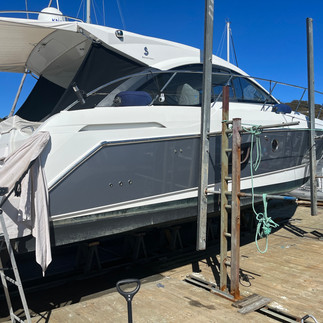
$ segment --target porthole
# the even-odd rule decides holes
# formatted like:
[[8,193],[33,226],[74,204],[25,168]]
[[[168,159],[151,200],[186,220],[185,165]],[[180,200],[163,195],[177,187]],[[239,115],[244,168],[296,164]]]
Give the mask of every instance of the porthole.
[[273,152],[277,150],[279,145],[278,141],[275,139],[273,139],[271,143],[272,147],[272,150]]

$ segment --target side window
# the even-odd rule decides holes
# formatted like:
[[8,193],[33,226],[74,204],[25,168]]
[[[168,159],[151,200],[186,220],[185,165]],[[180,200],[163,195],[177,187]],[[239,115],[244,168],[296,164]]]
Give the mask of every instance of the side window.
[[273,101],[271,97],[265,92],[260,88],[258,87],[249,80],[241,77],[235,77],[232,82],[235,90],[236,99],[239,101],[254,102],[263,102],[272,103]]
[[200,104],[201,99],[200,95],[202,83],[202,74],[198,73],[191,73],[177,72],[177,73],[169,84],[165,89],[165,96],[172,95],[174,100],[176,101],[178,105],[195,106]]
[[198,73],[187,73],[179,71],[180,72],[161,73],[157,75],[151,80],[140,87],[138,90],[148,92],[153,98],[157,98],[154,101],[154,105],[183,105],[196,106],[201,104],[202,76],[202,74]]
[[[231,76],[228,71],[224,71],[217,69],[213,69],[212,82],[212,101],[214,101],[222,98],[222,94],[223,86],[228,85],[229,85],[229,98],[232,99],[234,98],[234,92],[232,87],[231,80],[228,84],[228,82]],[[220,97],[217,96],[221,95],[220,96]]]

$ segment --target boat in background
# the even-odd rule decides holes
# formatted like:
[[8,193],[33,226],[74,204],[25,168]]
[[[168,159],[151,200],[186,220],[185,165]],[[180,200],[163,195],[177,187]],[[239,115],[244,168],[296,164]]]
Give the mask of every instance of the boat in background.
[[[311,201],[311,196],[310,181],[308,181],[300,187],[293,190],[288,193],[288,195],[292,196],[300,200]],[[317,177],[316,181],[317,181],[316,185],[317,189],[317,201],[319,202],[323,202],[323,161],[321,158],[317,164],[317,168],[316,171]]]
[[[53,247],[144,228],[185,221],[196,217],[199,173],[200,131],[203,60],[201,50],[169,41],[144,36],[121,30],[70,20],[50,10],[39,13],[39,19],[0,18],[0,71],[25,73],[37,76],[38,81],[23,105],[0,124],[0,157],[4,158],[23,144],[27,138],[41,131],[49,131],[51,139],[41,156],[49,188],[51,237]],[[254,185],[255,192],[277,194],[292,190],[304,184],[309,179],[309,131],[306,117],[284,106],[244,71],[213,55],[210,146],[209,188],[220,189],[221,150],[222,88],[227,84],[230,88],[230,119],[241,118],[243,124],[261,126],[277,124],[282,126],[264,130],[258,135],[261,144],[260,167],[251,174],[250,166],[257,153],[252,144],[254,137],[251,133],[242,135],[241,189],[249,192]],[[209,198],[209,214],[220,211],[216,195]],[[318,134],[322,133],[323,121],[315,120]],[[322,140],[317,140],[317,156],[322,154]],[[288,125],[296,121],[299,125]]]

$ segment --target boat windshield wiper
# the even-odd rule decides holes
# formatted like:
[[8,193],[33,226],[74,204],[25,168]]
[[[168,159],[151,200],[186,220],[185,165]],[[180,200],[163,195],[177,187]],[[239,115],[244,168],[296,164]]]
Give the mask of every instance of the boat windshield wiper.
[[75,93],[79,102],[83,105],[85,104],[85,100],[86,96],[83,91],[79,89],[76,83],[74,82],[72,85],[73,90]]

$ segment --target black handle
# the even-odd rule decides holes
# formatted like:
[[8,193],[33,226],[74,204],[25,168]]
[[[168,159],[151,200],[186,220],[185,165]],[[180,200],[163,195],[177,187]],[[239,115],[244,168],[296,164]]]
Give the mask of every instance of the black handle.
[[[127,301],[129,300],[131,301],[134,296],[139,290],[141,285],[140,280],[136,279],[126,279],[117,282],[116,287],[119,293],[123,296],[124,296]],[[121,288],[122,285],[131,284],[133,283],[137,284],[136,285],[134,289],[129,291],[125,291],[122,289]]]
[[[125,298],[127,302],[128,316],[128,323],[132,323],[132,308],[131,303],[134,296],[139,290],[141,285],[140,280],[136,279],[127,279],[119,281],[118,281],[116,285],[117,291]],[[136,285],[134,289],[129,291],[126,291],[121,288],[122,285],[131,284],[132,284],[135,283]]]

